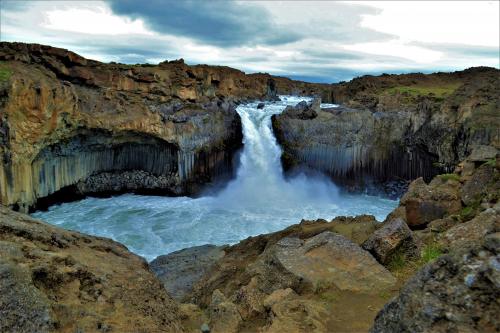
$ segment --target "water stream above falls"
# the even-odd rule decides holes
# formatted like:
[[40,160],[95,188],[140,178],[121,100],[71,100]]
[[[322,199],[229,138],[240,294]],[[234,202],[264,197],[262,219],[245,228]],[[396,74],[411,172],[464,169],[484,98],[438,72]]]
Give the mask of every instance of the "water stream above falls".
[[132,251],[150,260],[157,256],[188,247],[205,244],[232,244],[250,236],[276,231],[298,222],[302,219],[332,218],[341,215],[373,214],[380,221],[397,205],[397,201],[366,195],[354,195],[339,193],[337,187],[326,178],[300,175],[292,179],[285,179],[280,164],[281,150],[271,130],[271,116],[283,111],[287,105],[294,105],[307,98],[287,96],[282,96],[282,101],[269,103],[262,109],[257,108],[258,103],[240,105],[237,110],[242,119],[244,143],[236,178],[219,191],[199,198],[146,196],[129,194],[106,198],[89,198],[79,201],[52,206],[48,211],[35,212],[33,216],[64,228],[95,235],[109,237],[124,244]]

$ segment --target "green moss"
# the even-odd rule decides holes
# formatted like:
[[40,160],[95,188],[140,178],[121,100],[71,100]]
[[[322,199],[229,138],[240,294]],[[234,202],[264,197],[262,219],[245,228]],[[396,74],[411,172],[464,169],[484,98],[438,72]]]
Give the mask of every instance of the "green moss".
[[447,173],[449,174],[443,174],[439,175],[439,178],[443,181],[453,180],[456,181],[460,181],[460,176],[456,174],[452,173]]

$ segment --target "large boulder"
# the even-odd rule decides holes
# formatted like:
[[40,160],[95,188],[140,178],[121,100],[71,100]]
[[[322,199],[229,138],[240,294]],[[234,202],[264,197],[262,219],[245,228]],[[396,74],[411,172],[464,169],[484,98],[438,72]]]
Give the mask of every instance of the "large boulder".
[[38,221],[0,206],[0,332],[7,332],[160,332],[182,332],[177,305],[150,271],[144,259],[129,252],[125,246],[106,238],[88,236],[80,233],[67,231]]
[[178,300],[182,300],[186,294],[192,291],[193,285],[199,281],[207,271],[211,269],[215,262],[224,256],[224,252],[223,247],[212,245],[204,245],[185,249],[165,255],[159,256],[150,263],[150,267],[164,285],[166,289],[172,297]]
[[460,183],[453,178],[449,179],[445,177],[435,177],[428,185],[421,177],[411,183],[407,192],[401,199],[400,204],[405,207],[406,217],[406,221],[410,228],[423,228],[431,221],[442,218],[447,215],[459,212],[462,208],[460,196]]
[[482,244],[447,255],[442,256],[419,271],[403,288],[399,296],[384,306],[377,316],[370,332],[375,333],[389,333],[393,332],[406,333],[431,332],[435,333],[454,332],[496,332],[500,331],[500,259],[500,233],[494,233],[487,236]]
[[395,283],[395,278],[368,253],[357,245],[341,235],[327,231],[304,241],[298,238],[288,237],[282,239],[274,246],[268,250],[267,261],[271,260],[275,263],[275,267],[282,267],[285,273],[299,281],[298,290],[310,288],[316,289],[328,285],[333,286],[343,291],[370,292],[390,289]]
[[403,253],[408,258],[418,256],[418,247],[411,231],[405,221],[399,218],[384,223],[382,227],[376,231],[362,244],[362,248],[369,252],[381,263],[385,265],[389,263],[395,253]]

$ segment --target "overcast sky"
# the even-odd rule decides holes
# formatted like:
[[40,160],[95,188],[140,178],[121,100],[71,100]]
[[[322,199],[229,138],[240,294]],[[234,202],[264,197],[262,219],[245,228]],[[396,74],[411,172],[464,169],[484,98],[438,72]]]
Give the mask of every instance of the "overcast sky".
[[427,1],[423,2],[327,1],[181,1],[147,0],[67,1],[15,1],[1,0],[0,39],[4,41],[16,41],[46,44],[69,49],[89,58],[107,62],[111,61],[127,63],[157,63],[161,61],[182,58],[189,64],[205,63],[231,66],[249,72],[264,72],[317,82],[336,82],[364,74],[397,73],[416,71],[428,72],[457,70],[480,65],[500,68],[499,39],[500,21],[499,1]]

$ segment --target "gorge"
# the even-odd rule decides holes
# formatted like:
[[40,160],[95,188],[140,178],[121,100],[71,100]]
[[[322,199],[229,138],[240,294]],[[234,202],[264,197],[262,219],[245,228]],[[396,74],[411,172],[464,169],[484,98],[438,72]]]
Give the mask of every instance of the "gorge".
[[[332,218],[343,215],[373,214],[380,222],[397,205],[396,201],[368,195],[343,193],[327,178],[321,175],[309,176],[302,174],[285,180],[280,163],[281,150],[274,137],[271,127],[271,116],[282,112],[287,105],[294,106],[301,101],[310,101],[310,98],[280,96],[281,101],[269,102],[259,109],[258,102],[239,105],[236,109],[242,120],[244,145],[235,179],[214,193],[208,193],[197,198],[165,198],[127,195],[105,199],[90,198],[83,201],[52,207],[46,212],[35,212],[33,216],[64,228],[115,239],[126,245],[132,251],[150,260],[160,255],[190,247],[208,244],[234,244],[247,237],[277,231],[304,219]],[[169,164],[157,159],[153,166]]]
[[223,66],[188,65],[181,59],[152,65],[105,63],[87,59],[67,50],[43,45],[0,42],[0,296],[0,332],[207,332],[320,332],[494,332],[499,330],[500,192],[500,70],[486,66],[450,73],[365,76],[334,84],[309,83],[260,73],[249,74]]

